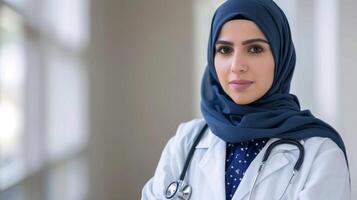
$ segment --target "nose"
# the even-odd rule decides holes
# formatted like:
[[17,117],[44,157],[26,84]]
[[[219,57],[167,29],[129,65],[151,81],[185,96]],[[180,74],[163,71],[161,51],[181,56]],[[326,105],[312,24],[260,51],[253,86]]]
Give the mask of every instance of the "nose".
[[248,66],[246,62],[245,63],[245,58],[243,54],[239,52],[235,52],[233,55],[231,66],[231,72],[236,73],[243,73],[247,71],[248,70]]

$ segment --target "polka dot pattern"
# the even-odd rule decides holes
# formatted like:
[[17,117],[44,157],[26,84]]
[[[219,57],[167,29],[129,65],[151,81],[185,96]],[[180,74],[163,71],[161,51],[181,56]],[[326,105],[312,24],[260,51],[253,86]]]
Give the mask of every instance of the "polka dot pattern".
[[246,170],[257,155],[262,149],[265,145],[268,140],[267,138],[262,138],[260,139],[253,139],[249,141],[242,142],[236,143],[227,143],[226,150],[226,165],[225,170],[226,196],[226,200],[231,200],[243,177]]

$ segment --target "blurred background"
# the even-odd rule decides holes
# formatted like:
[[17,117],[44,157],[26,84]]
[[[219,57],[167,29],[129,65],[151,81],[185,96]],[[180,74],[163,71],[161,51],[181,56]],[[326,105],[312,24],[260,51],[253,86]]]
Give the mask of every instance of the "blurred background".
[[[153,175],[162,150],[169,138],[173,136],[179,123],[201,116],[199,107],[201,77],[206,61],[206,49],[210,23],[214,10],[223,0],[147,0],[0,0],[0,200],[115,200],[140,199],[141,190],[146,181]],[[352,199],[357,199],[357,187],[354,183],[357,177],[357,152],[355,128],[357,107],[356,77],[357,73],[356,59],[357,39],[357,1],[347,0],[275,0],[288,15],[297,52],[297,64],[291,90],[300,98],[302,109],[309,109],[317,116],[333,125],[341,134],[347,147],[352,181]]]

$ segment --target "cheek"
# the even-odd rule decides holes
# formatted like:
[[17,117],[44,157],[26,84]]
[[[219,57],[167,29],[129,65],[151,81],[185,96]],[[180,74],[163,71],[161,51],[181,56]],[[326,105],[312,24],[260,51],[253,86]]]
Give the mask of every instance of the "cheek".
[[230,67],[230,63],[229,59],[225,59],[221,57],[216,57],[214,61],[215,69],[219,78],[220,79],[224,79],[224,78],[229,72]]
[[222,82],[224,78],[224,70],[226,67],[225,68],[223,60],[217,57],[214,60],[215,69],[219,80],[222,85]]
[[260,70],[260,76],[264,83],[264,87],[268,88],[268,90],[271,86],[273,82],[274,78],[274,63],[269,61],[268,60],[265,64],[265,67]]
[[269,74],[270,85],[273,83],[275,71],[275,64],[273,59],[271,59],[270,62],[269,68],[267,74]]

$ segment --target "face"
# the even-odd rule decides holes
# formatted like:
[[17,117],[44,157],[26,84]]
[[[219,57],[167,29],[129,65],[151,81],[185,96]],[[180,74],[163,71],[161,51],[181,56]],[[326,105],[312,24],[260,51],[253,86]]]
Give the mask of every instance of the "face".
[[242,19],[229,21],[224,24],[220,32],[220,34],[215,45],[215,51],[214,62],[216,71],[221,85],[224,90],[236,104],[245,105],[251,103],[257,100],[265,94],[269,90],[272,85],[274,77],[274,59],[270,47],[266,38],[262,32],[254,22]]

